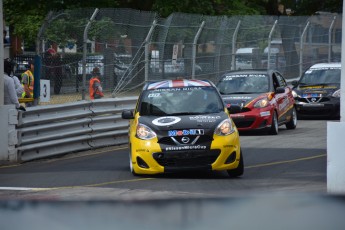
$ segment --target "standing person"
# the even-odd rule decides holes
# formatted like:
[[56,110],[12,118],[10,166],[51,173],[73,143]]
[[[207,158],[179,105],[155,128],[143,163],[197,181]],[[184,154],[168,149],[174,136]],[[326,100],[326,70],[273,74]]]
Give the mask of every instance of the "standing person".
[[92,71],[92,78],[90,79],[89,86],[89,91],[90,99],[92,100],[97,99],[101,99],[99,98],[105,97],[104,96],[100,80],[100,71],[98,67],[95,67]]
[[5,61],[5,62],[7,66],[5,70],[5,65],[4,68],[6,74],[13,79],[17,96],[19,98],[21,98],[24,91],[24,89],[20,82],[20,81],[17,76],[14,75],[14,68],[15,64],[10,58],[6,58]]
[[16,108],[21,110],[25,111],[25,108],[19,104],[18,98],[16,92],[14,80],[10,77],[9,78],[9,74],[11,74],[13,68],[12,67],[12,63],[5,59],[4,62],[4,103],[5,105],[14,104]]
[[[29,67],[29,69],[24,72],[21,76],[22,80],[22,84],[24,89],[24,91],[22,95],[22,98],[33,98],[34,80],[34,74],[33,76],[34,70],[34,63],[31,59],[28,63]],[[32,106],[32,102],[28,102],[27,104],[26,102],[26,106]]]

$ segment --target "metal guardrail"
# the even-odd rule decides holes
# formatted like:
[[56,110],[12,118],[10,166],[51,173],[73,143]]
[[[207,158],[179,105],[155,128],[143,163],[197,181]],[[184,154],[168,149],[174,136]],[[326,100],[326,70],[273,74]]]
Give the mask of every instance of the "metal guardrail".
[[79,151],[108,146],[124,144],[128,143],[128,121],[122,119],[120,114],[123,109],[134,109],[137,97],[124,97],[126,98],[104,99],[89,101],[83,101],[66,104],[35,107],[31,107],[25,112],[19,113],[17,129],[18,135],[18,142],[17,146],[18,156],[18,161],[27,161]]

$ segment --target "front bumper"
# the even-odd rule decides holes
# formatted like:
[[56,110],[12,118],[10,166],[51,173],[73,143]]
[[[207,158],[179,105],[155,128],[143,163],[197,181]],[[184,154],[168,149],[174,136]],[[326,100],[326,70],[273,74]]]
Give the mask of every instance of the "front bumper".
[[238,132],[236,132],[227,136],[220,136],[214,135],[210,148],[206,149],[202,147],[196,146],[189,147],[185,146],[180,149],[175,147],[162,150],[156,139],[148,141],[140,140],[138,139],[132,140],[131,148],[132,154],[132,162],[135,173],[140,174],[156,174],[170,172],[192,171],[199,170],[204,170],[208,171],[217,170],[228,170],[237,168],[240,160],[240,144]]
[[295,103],[298,117],[321,118],[331,118],[340,117],[340,102],[339,98],[335,98],[328,101],[329,102],[313,103],[308,103],[297,101]]
[[231,114],[231,117],[239,131],[243,131],[256,130],[263,129],[271,127],[272,119],[272,109],[257,109],[246,112],[244,112],[235,114]]

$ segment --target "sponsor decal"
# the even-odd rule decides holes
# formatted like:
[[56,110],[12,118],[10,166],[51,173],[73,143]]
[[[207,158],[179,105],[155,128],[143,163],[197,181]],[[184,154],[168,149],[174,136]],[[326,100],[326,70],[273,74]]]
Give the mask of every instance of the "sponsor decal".
[[266,111],[264,112],[260,112],[260,115],[261,117],[270,116],[270,111]]
[[324,107],[324,104],[316,103],[309,103],[305,104],[302,104],[303,107]]
[[149,152],[149,150],[145,149],[136,149],[136,152]]
[[309,94],[304,94],[303,93],[302,98],[311,98],[322,97],[322,94],[313,93],[307,93]]
[[230,114],[231,117],[236,118],[245,118],[246,116],[242,114]]
[[222,117],[218,116],[215,116],[201,115],[200,116],[198,115],[199,116],[194,116],[190,117],[190,120],[200,122],[204,122],[206,123],[211,122],[209,123],[214,122]]
[[234,145],[223,145],[224,148],[229,148],[236,147]]
[[153,98],[162,96],[160,94],[160,93],[150,93],[148,96],[148,98]]
[[302,86],[299,88],[304,89],[334,89],[339,87],[336,86]]
[[174,124],[178,123],[181,119],[180,117],[168,116],[170,117],[163,117],[157,118],[152,121],[153,124],[157,126],[165,126]]
[[194,146],[178,146],[168,147],[164,150],[168,151],[172,151],[185,150],[204,150],[208,147],[201,145],[198,145]]
[[280,103],[278,107],[280,111],[285,109],[289,104],[289,99],[287,98],[285,98],[283,102],[281,104]]
[[179,136],[196,135],[204,135],[204,129],[190,129],[186,130],[172,130],[168,131],[168,136],[172,137],[173,136]]
[[230,99],[237,100],[249,100],[253,98],[254,97],[244,96],[233,96],[229,97],[225,97],[224,100],[232,100]]
[[198,87],[194,86],[196,87],[190,87],[174,88],[163,88],[153,89],[152,92],[170,92],[181,91],[185,91],[200,90],[204,88],[205,87]]
[[235,75],[233,75],[225,76],[223,79],[224,81],[228,81],[233,79],[234,78],[241,78],[254,77],[258,78],[262,77],[265,78],[266,76],[267,75],[259,74],[239,74]]
[[289,104],[289,99],[287,98],[285,98],[283,102],[280,104],[279,103],[278,109],[280,110],[284,110]]

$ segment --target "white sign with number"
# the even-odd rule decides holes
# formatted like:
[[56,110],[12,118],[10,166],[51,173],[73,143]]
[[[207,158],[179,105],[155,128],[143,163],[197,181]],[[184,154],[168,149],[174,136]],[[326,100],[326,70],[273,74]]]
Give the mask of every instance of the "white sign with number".
[[50,102],[50,80],[40,80],[40,102]]

